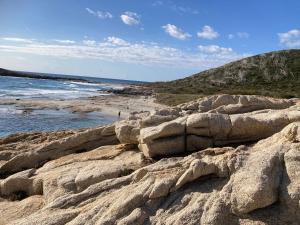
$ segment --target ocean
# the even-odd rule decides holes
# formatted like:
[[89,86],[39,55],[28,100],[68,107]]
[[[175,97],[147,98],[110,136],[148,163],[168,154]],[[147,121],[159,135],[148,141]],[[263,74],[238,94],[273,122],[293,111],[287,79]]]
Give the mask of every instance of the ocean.
[[[101,91],[121,88],[126,84],[137,83],[134,81],[127,81],[108,79],[84,77],[78,77],[89,81],[89,83],[83,82],[64,80],[52,80],[28,78],[8,77],[4,77],[0,76],[0,99],[45,99],[57,99],[61,100],[72,99],[78,99],[82,98],[102,95],[104,96],[109,94]],[[0,105],[0,137],[1,137],[20,132],[51,131],[55,131],[64,129],[87,128],[110,123],[118,119],[116,116],[111,116],[103,115],[99,112],[85,113],[72,113],[66,110],[56,110],[48,109],[34,110],[29,113],[24,113],[23,109],[14,105]]]

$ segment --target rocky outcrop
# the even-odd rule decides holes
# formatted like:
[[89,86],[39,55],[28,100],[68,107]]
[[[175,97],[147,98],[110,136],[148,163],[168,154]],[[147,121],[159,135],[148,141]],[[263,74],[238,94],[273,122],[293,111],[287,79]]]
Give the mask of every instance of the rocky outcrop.
[[[136,116],[128,120],[119,122],[116,126],[116,131],[118,139],[123,143],[138,143],[140,148],[147,156],[151,157],[184,153],[216,146],[224,146],[230,144],[235,144],[256,141],[270,136],[278,132],[291,122],[300,121],[300,112],[296,106],[297,100],[274,99],[272,98],[252,96],[238,96],[223,95],[208,97],[187,105],[183,105],[173,108],[158,111],[154,114],[140,118]],[[188,114],[186,110],[191,110]]]
[[[86,130],[12,136],[1,140],[1,152],[6,151],[10,153],[1,155],[5,165],[16,157],[31,154],[43,158],[44,151],[36,150],[43,148],[50,149],[54,156],[37,166],[33,163],[22,169],[17,163],[14,167],[0,167],[3,176],[0,180],[0,224],[28,225],[35,224],[123,224],[170,224],[235,225],[239,224],[280,225],[298,225],[300,218],[300,118],[298,104],[280,109],[266,109],[239,114],[225,114],[213,112],[198,112],[191,115],[177,115],[178,111],[170,109],[157,114],[173,117],[171,121],[166,121],[160,124],[152,123],[143,123],[146,117],[136,116],[130,120],[120,122],[115,125]],[[48,145],[57,147],[56,151],[52,148]],[[13,147],[21,149],[13,151]],[[28,140],[26,145],[23,140]]]
[[154,94],[152,89],[149,89],[137,86],[132,86],[134,87],[126,87],[122,89],[112,89],[107,91],[108,93],[112,93],[121,95],[125,95],[142,96],[150,96]]
[[151,114],[143,112],[132,114],[129,118],[116,124],[116,133],[119,140],[123,143],[131,143],[133,142],[138,143],[139,135],[142,128],[152,127],[160,125],[165,122],[169,122],[178,118],[198,113],[229,114],[227,115],[242,114],[267,109],[269,110],[274,109],[285,109],[291,107],[297,109],[296,105],[298,101],[297,99],[276,99],[267,97],[259,96],[228,95],[216,95],[199,99],[199,100],[180,105],[176,107],[158,110]]
[[178,106],[183,112],[189,114],[197,112],[206,112],[228,114],[236,114],[243,113],[265,109],[282,109],[287,108],[295,104],[298,101],[295,99],[276,99],[262,96],[246,95],[229,95],[223,94],[225,95],[217,95],[209,96],[202,98],[197,101],[194,101],[187,103],[182,104]]
[[[28,142],[23,143],[22,135],[11,136],[2,140],[3,146],[1,146],[0,159],[1,162],[0,167],[0,175],[4,176],[8,173],[17,172],[23,169],[35,168],[40,166],[46,162],[66,155],[94,149],[100,146],[119,143],[118,139],[116,138],[114,125],[110,125],[93,129],[89,129],[77,132],[58,132],[57,137],[63,137],[57,140],[50,134],[49,138],[42,134],[37,134],[27,135],[26,139],[32,139]],[[16,151],[13,147],[16,141],[22,143],[17,145],[17,149],[21,149],[21,151]]]

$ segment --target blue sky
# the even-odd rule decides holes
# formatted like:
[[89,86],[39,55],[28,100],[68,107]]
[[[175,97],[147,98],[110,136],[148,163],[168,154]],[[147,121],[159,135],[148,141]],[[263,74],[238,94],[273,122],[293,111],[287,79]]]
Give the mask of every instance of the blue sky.
[[165,0],[77,0],[0,0],[0,67],[17,70],[80,75],[152,81],[177,79],[210,68],[251,55],[277,50],[291,48],[300,48],[300,0],[253,0],[249,1],[233,0],[222,1],[218,0]]

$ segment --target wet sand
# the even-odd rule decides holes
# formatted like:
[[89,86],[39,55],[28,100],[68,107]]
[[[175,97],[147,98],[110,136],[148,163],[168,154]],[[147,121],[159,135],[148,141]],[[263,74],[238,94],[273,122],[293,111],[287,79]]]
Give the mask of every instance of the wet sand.
[[0,105],[14,105],[20,109],[29,111],[33,110],[50,109],[60,110],[62,109],[67,110],[73,113],[101,112],[105,115],[112,116],[118,116],[118,113],[121,112],[121,118],[126,118],[131,112],[148,111],[152,112],[157,109],[160,109],[166,107],[160,104],[155,103],[155,98],[150,96],[133,96],[111,95],[105,96],[99,96],[86,98],[61,100],[45,99],[0,99]]

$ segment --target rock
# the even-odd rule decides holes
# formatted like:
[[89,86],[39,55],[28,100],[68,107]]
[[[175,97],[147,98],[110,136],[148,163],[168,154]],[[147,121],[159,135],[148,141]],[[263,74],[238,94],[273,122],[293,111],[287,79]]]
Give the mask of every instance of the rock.
[[[217,146],[222,146],[234,143],[241,143],[259,140],[270,136],[284,128],[288,124],[295,121],[300,121],[300,111],[292,109],[294,110],[283,110],[279,111],[275,110],[271,110],[259,111],[255,113],[237,114],[233,115],[210,113],[200,113],[178,118],[169,122],[166,122],[156,126],[141,129],[140,133],[139,146],[142,151],[148,156],[153,157],[157,155],[166,155],[175,154],[204,149],[208,147]],[[173,140],[172,143],[170,136]]]
[[243,169],[239,170],[232,178],[231,183],[232,188],[231,199],[231,210],[236,214],[245,214],[250,212],[256,209],[263,208],[273,204],[278,200],[278,190],[280,179],[281,174],[280,161],[280,157],[277,151],[269,152],[273,149],[268,149],[268,155],[265,151],[254,154],[249,157],[246,164]]
[[150,96],[154,94],[153,91],[154,90],[143,88],[137,86],[135,87],[126,87],[122,89],[114,89],[107,91],[110,93],[112,93],[121,95],[125,95],[142,96]]
[[3,201],[0,201],[0,213],[1,217],[0,220],[0,224],[9,224],[16,220],[28,217],[29,216],[40,210],[45,206],[45,202],[43,196],[39,195],[34,195],[36,196],[31,196],[20,201],[11,201],[7,200]]
[[[46,162],[60,157],[66,155],[73,153],[91,150],[100,146],[119,143],[119,142],[114,132],[114,125],[109,126],[105,126],[87,130],[75,132],[67,136],[57,140],[56,139],[52,140],[40,140],[42,142],[31,145],[32,149],[28,148],[22,151],[18,154],[12,153],[10,158],[0,166],[0,175],[5,175],[6,173],[17,172],[23,169],[26,169],[38,167]],[[9,143],[15,141],[14,139],[10,140],[3,140],[9,147]],[[7,148],[1,147],[5,150]]]
[[294,143],[290,148],[290,150],[284,153],[284,158],[283,156],[285,170],[282,171],[282,184],[278,194],[279,199],[282,203],[288,210],[291,215],[288,215],[287,218],[288,219],[287,223],[292,224],[300,220],[300,172],[299,168],[300,158],[300,153],[298,145],[300,141],[300,126],[296,124],[292,124],[286,127],[284,131],[285,137],[288,141]]
[[231,115],[230,117],[231,119],[232,129],[229,135],[229,139],[244,141],[253,141],[268,137],[281,130],[291,122],[300,121],[300,110],[284,110],[280,111],[274,110],[270,110],[268,111],[264,111],[253,114]]
[[213,144],[213,139],[205,137],[203,137],[195,135],[187,135],[186,138],[186,150],[190,152],[194,152],[199,150],[201,149],[205,149],[211,147],[213,147],[214,143]]
[[24,193],[25,196],[40,195],[42,194],[42,183],[40,180],[36,180],[31,178],[34,174],[35,173],[35,169],[30,169],[15,174],[7,178],[0,183],[0,194],[3,196],[10,196],[14,194],[20,193]]
[[191,115],[188,117],[186,127],[187,125],[187,133],[190,134],[207,137],[213,137],[216,139],[226,139],[228,135],[232,128],[231,122],[231,118],[227,115],[222,114],[206,113],[198,113],[200,114],[195,114]]
[[154,140],[159,138],[163,138],[175,136],[180,136],[184,134],[185,130],[185,124],[186,118],[180,118],[170,122],[166,122],[161,124],[158,126],[145,128],[141,130],[141,134],[140,141],[142,143]]
[[139,147],[143,152],[146,156],[153,157],[157,155],[164,155],[180,153],[184,151],[185,147],[185,124],[186,118],[183,117],[169,122],[162,123],[161,125],[153,127],[143,128],[140,132]]
[[138,141],[140,130],[139,126],[138,121],[132,120],[124,120],[117,123],[115,129],[116,135],[118,139],[121,143],[133,143],[137,144],[138,142]]
[[[199,112],[186,116],[177,115],[175,119],[161,123],[153,121],[149,124],[141,122],[150,115],[130,120],[121,121],[113,125],[98,128],[75,131],[24,134],[14,135],[0,140],[0,155],[2,175],[0,179],[0,224],[24,225],[41,224],[70,224],[74,225],[111,224],[178,224],[227,225],[238,224],[299,225],[300,213],[300,124],[299,107],[295,105],[282,109],[267,109],[237,114],[225,114],[214,112]],[[238,97],[232,96],[211,97],[211,104],[203,103],[202,107],[215,107],[220,110],[226,102],[236,103]],[[253,100],[239,96],[238,99],[243,105],[252,104]],[[188,105],[188,110],[193,110],[199,103]],[[167,111],[156,114],[163,117],[170,115]]]
[[165,155],[173,155],[183,153],[185,148],[185,141],[184,136],[178,136],[176,137],[172,137],[160,138],[159,140],[151,141],[146,143],[142,143],[138,145],[139,149],[143,152],[145,156],[149,157],[153,157]]
[[123,225],[132,224],[139,225],[143,225],[145,220],[146,220],[147,216],[146,212],[145,212],[139,208],[138,208],[134,210],[133,210],[131,214],[126,217],[122,219],[118,222],[118,225]]
[[179,116],[169,115],[165,116],[157,115],[151,115],[141,120],[141,128],[151,127],[152,126],[156,126],[162,123],[167,122],[168,122],[177,118]]
[[249,95],[229,95],[225,94],[223,95],[215,95],[202,98],[197,101],[186,103],[179,105],[179,106],[183,112],[188,111],[193,111],[193,113],[206,112],[228,114],[234,114],[250,112],[265,109],[282,109],[290,107],[298,102],[294,99],[277,99],[269,97]]
[[[143,113],[128,120],[123,121],[116,123],[116,134],[121,143],[132,143],[139,144],[141,150],[148,156],[152,157],[157,155],[174,154],[203,149],[207,147],[216,146],[223,146],[232,143],[255,141],[273,134],[279,131],[285,126],[291,122],[299,120],[299,111],[296,105],[297,101],[295,99],[289,100],[257,96],[227,95],[215,95],[175,107],[158,110],[156,112],[149,115]],[[176,140],[176,143],[169,143],[169,137],[173,136]],[[282,111],[270,110],[272,109],[287,109]],[[183,120],[180,126],[177,120]],[[155,154],[150,152],[156,152]]]

